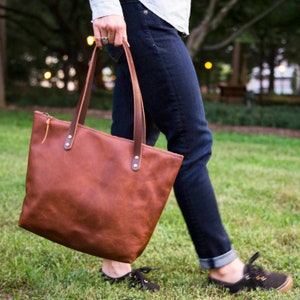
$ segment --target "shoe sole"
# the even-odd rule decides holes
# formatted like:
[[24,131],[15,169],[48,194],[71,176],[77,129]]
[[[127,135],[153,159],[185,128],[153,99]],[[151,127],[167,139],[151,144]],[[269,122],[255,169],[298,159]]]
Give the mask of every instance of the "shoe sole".
[[276,289],[280,292],[283,293],[288,291],[291,290],[291,289],[293,285],[293,280],[291,276],[288,276],[285,282],[279,287]]

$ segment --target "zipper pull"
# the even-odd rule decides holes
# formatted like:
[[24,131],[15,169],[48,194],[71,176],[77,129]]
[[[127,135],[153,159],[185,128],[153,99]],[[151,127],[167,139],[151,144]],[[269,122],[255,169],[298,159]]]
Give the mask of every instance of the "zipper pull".
[[45,142],[47,138],[50,125],[52,117],[53,116],[51,116],[47,113],[44,114],[47,116],[46,125],[46,129],[44,137],[41,143],[41,144],[45,144],[43,143]]

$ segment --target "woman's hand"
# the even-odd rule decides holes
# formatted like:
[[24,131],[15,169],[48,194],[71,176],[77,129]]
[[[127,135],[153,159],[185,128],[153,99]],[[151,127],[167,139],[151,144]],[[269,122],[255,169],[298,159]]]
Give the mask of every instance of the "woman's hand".
[[123,16],[115,15],[106,16],[93,20],[93,27],[96,44],[100,49],[106,44],[114,44],[114,46],[121,46],[124,39],[127,42],[126,24],[124,20]]

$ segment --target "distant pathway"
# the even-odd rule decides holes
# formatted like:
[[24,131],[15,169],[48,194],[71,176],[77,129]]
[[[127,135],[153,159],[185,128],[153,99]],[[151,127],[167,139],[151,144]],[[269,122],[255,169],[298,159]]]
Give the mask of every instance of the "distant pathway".
[[[236,126],[217,124],[209,124],[209,128],[213,131],[222,131],[235,132],[255,134],[274,135],[285,137],[300,138],[300,130],[296,130],[275,128],[270,127],[250,126]],[[38,110],[47,112],[52,113],[61,113],[72,114],[74,110],[73,108],[65,108],[43,107],[26,107],[22,108],[15,106],[10,106],[6,109],[11,110],[18,110],[31,111]],[[91,109],[89,109],[87,113],[88,116],[97,117],[105,119],[111,119],[111,111]]]

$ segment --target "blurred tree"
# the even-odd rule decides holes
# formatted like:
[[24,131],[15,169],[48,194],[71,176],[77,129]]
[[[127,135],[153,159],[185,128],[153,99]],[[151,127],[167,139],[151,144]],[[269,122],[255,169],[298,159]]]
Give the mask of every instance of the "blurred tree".
[[[254,25],[251,29],[252,35],[256,37],[254,42],[251,48],[252,52],[256,59],[252,61],[252,66],[257,65],[257,56],[259,59],[259,63],[261,71],[263,70],[263,64],[266,63],[270,71],[269,80],[268,93],[274,93],[274,73],[275,67],[279,65],[284,60],[288,60],[289,62],[298,64],[300,59],[299,50],[299,38],[300,28],[299,24],[300,2],[289,0],[280,9],[275,11],[261,22]],[[263,78],[262,74],[259,78]]]
[[92,27],[90,22],[91,14],[88,1],[84,0],[63,1],[61,0],[42,0],[38,1],[30,0],[25,2],[21,2],[17,0],[7,0],[6,6],[0,4],[0,8],[4,8],[6,12],[5,17],[7,21],[8,43],[7,60],[10,67],[7,69],[8,77],[16,79],[28,79],[30,70],[34,67],[39,69],[46,68],[45,59],[48,55],[56,58],[58,63],[47,66],[53,68],[54,72],[61,68],[64,72],[64,80],[66,84],[69,80],[69,72],[71,68],[75,68],[80,89],[85,79],[92,47],[88,46],[86,41],[86,37],[92,34]]
[[[4,108],[6,106],[5,95],[5,85],[4,81],[5,63],[5,57],[6,57],[5,53],[6,49],[6,35],[5,31],[6,27],[6,22],[4,18],[0,19],[0,108]],[[0,0],[0,5],[5,5],[6,0]],[[0,8],[0,10],[0,15],[2,12]]]
[[[205,1],[192,1],[191,30],[191,34],[187,41],[187,44],[197,68],[207,58],[212,61],[229,63],[239,71],[239,74],[233,74],[235,78],[233,81],[242,83],[248,80],[248,70],[259,65],[268,64],[271,71],[269,91],[272,92],[273,88],[273,74],[274,66],[278,65],[278,57],[287,59],[291,62],[299,63],[299,32],[300,28],[298,18],[300,11],[300,2],[292,0],[283,0],[279,1],[267,0],[263,1],[243,0],[226,0],[222,1],[209,0]],[[240,54],[236,57],[237,61],[232,62],[234,47],[236,43],[240,43]]]
[[[92,27],[90,23],[91,13],[88,0],[74,0],[70,1],[54,0],[30,0],[23,2],[16,0],[6,0],[6,4],[0,0],[0,18],[6,17],[7,25],[7,78],[28,80],[33,69],[37,70],[35,76],[39,76],[46,67],[51,69],[54,73],[59,69],[64,71],[64,82],[68,82],[69,70],[75,68],[80,88],[84,83],[90,55],[92,49],[86,44],[86,37],[92,34]],[[238,37],[248,46],[243,47],[247,61],[251,66],[258,61],[258,53],[262,53],[261,46],[266,44],[266,38],[274,42],[271,48],[270,42],[265,48],[274,56],[280,49],[284,49],[284,53],[291,58],[299,55],[297,39],[295,33],[300,29],[294,16],[299,12],[299,2],[292,0],[233,0],[203,0],[199,1],[192,1],[191,27],[191,35],[186,39],[187,45],[193,57],[196,67],[200,68],[206,60],[231,63],[234,43]],[[53,63],[47,66],[44,61],[48,55],[57,58],[58,63]],[[289,18],[285,21],[279,16],[285,9],[290,13]],[[103,53],[98,64],[102,65],[107,58]],[[267,60],[266,56],[261,54],[263,62]],[[289,42],[288,50],[283,44]],[[276,32],[271,32],[270,28],[276,28]],[[2,13],[4,8],[6,14]]]
[[[253,11],[253,1],[246,3],[246,1],[232,0],[223,1],[213,0],[208,0],[210,1],[193,2],[193,9],[199,14],[201,11],[202,15],[198,20],[198,24],[196,21],[196,15],[194,15],[193,20],[194,26],[191,31],[187,44],[189,50],[192,57],[194,57],[200,49],[209,50],[214,50],[223,48],[240,36],[245,30],[249,28],[272,12],[277,7],[288,0],[267,1],[263,2],[259,1],[260,7],[264,9],[257,11]],[[210,32],[215,31],[219,27],[224,25],[224,20],[229,14],[232,9],[238,4],[243,6],[243,9],[239,11],[239,15],[244,17],[243,19],[239,18],[239,22],[234,23],[227,35],[223,36],[221,41],[215,42],[211,45],[205,43],[206,38]],[[251,10],[253,13],[249,13]]]

